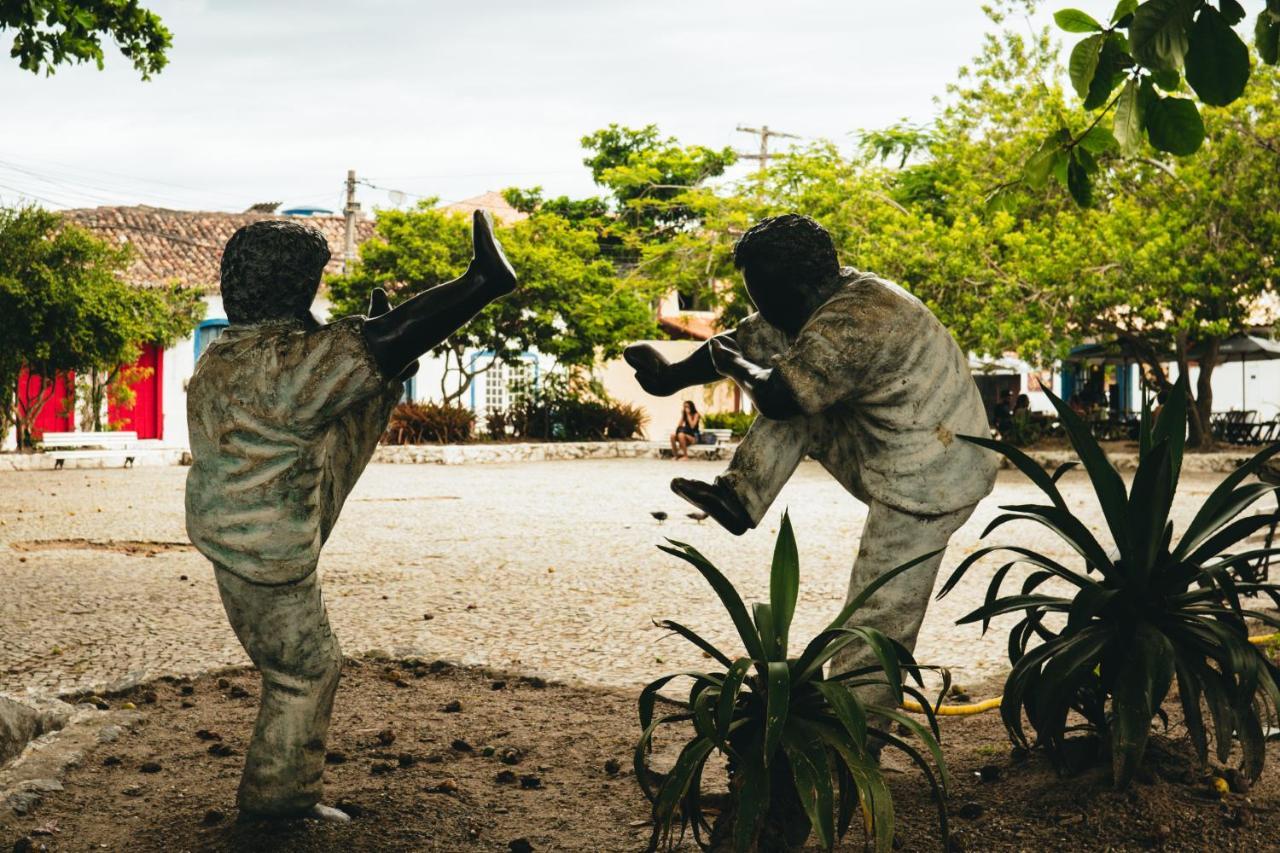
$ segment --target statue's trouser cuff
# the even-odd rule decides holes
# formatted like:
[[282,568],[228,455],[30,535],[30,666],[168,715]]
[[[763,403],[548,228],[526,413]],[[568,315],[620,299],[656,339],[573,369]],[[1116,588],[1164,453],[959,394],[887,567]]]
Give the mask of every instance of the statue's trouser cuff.
[[[847,600],[858,594],[876,578],[918,556],[945,548],[951,537],[972,515],[975,505],[937,516],[922,516],[904,512],[872,500],[861,536],[858,554],[852,570]],[[875,592],[848,623],[878,629],[913,651],[925,613],[932,598],[936,577],[944,556],[940,554],[906,571]],[[848,671],[877,664],[876,656],[865,643],[856,642],[832,658],[831,674]],[[866,704],[892,705],[892,691],[886,686],[875,685],[857,688],[858,697]]]
[[261,703],[238,794],[238,805],[242,812],[282,816],[305,812],[321,799],[326,738],[341,667],[341,652],[327,617],[317,574],[313,571],[294,584],[265,585],[249,582],[215,563],[216,578],[228,619],[240,642],[262,675]]
[[[786,420],[772,420],[759,415],[736,449],[726,471],[715,479],[716,484],[731,491],[738,499],[754,525],[758,525],[806,455],[819,454],[825,458],[840,450],[830,441],[834,431],[828,417],[824,415],[800,415]],[[836,465],[823,463],[843,484],[845,479],[838,469],[851,466],[838,459]]]

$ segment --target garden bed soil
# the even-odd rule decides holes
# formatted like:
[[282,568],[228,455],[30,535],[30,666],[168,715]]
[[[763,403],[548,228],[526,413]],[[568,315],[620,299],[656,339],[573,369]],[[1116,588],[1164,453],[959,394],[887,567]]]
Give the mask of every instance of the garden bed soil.
[[[646,845],[648,809],[630,770],[631,747],[638,734],[634,692],[592,690],[447,665],[368,659],[348,662],[338,694],[326,773],[327,800],[353,813],[350,824],[292,821],[272,824],[237,821],[235,790],[257,705],[258,679],[250,669],[216,673],[191,680],[167,679],[98,700],[112,707],[136,704],[144,721],[115,741],[101,744],[29,815],[0,812],[0,850],[223,851],[509,851],[637,851]],[[1147,774],[1126,793],[1112,790],[1105,766],[1060,777],[1040,754],[1014,755],[996,713],[976,716],[944,718],[944,748],[952,770],[951,818],[955,849],[974,851],[1039,850],[1277,850],[1280,833],[1280,751],[1273,755],[1264,776],[1250,792],[1220,794],[1183,759],[1176,717]],[[922,776],[897,756],[885,759],[898,813],[898,836],[901,850],[941,850],[935,810]],[[840,850],[862,850],[861,837],[851,837]],[[659,761],[674,755],[674,742],[662,743]]]

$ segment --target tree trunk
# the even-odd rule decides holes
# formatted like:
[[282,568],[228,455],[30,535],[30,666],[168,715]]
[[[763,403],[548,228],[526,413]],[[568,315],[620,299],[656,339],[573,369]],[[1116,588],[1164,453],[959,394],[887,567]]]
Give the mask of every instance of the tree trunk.
[[[1210,422],[1213,402],[1212,377],[1218,357],[1220,337],[1208,337],[1200,341],[1204,354],[1199,363],[1199,373],[1194,394],[1188,401],[1188,447],[1203,451],[1210,451],[1215,447]],[[1188,340],[1185,332],[1179,332],[1176,339],[1176,351],[1180,374],[1189,378]]]

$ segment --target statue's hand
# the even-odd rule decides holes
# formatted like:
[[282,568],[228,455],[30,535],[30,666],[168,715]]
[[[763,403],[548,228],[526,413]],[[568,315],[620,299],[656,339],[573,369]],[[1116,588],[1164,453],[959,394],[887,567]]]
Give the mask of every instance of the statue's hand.
[[740,374],[745,358],[732,340],[720,337],[712,337],[709,342],[711,360],[720,375],[729,378],[735,378]]
[[669,362],[651,344],[632,344],[624,350],[624,360],[634,369],[637,381],[647,393],[657,396],[668,396],[676,392],[669,379]]

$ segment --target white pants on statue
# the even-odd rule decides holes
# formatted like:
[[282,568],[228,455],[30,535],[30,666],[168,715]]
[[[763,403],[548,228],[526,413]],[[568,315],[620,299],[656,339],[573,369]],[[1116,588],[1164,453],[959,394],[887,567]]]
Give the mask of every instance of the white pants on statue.
[[326,739],[342,663],[340,648],[328,621],[317,573],[313,571],[296,583],[277,585],[252,584],[215,563],[216,578],[230,625],[263,678],[260,707],[238,793],[238,806],[243,812],[284,817],[305,812],[321,799]]
[[[827,415],[799,416],[784,421],[758,417],[736,450],[727,471],[715,481],[735,493],[754,522],[759,523],[806,454],[814,456],[846,489],[869,506],[846,600],[850,600],[880,575],[920,555],[945,548],[954,532],[971,516],[975,505],[936,515],[919,515],[898,510],[867,495],[857,478],[857,460],[843,430],[836,429]],[[879,629],[913,651],[943,556],[939,554],[904,573],[876,592],[849,623]],[[856,643],[833,659],[832,672],[843,672],[876,663],[874,655],[863,643]],[[888,688],[867,688],[856,691],[863,702],[886,705],[892,700]]]

